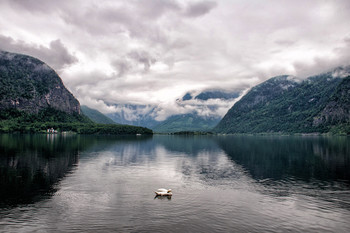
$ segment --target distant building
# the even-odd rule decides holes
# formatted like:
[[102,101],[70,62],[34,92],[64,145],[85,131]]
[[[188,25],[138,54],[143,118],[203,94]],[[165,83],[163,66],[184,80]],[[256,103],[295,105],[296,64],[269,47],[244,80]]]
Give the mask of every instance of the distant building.
[[47,133],[58,133],[58,131],[52,128],[48,128],[50,129],[47,129]]

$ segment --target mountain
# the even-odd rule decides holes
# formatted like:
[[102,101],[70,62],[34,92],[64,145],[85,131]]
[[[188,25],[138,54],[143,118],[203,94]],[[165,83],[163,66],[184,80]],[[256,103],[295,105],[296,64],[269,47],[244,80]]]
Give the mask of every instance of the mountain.
[[194,114],[188,114],[174,115],[152,128],[155,132],[162,133],[170,133],[182,131],[207,131],[211,130],[214,126],[216,126],[221,119],[221,117],[216,116],[209,116],[207,117],[203,116],[199,116],[198,114],[192,113]]
[[348,76],[342,80],[342,81],[338,86],[336,90],[320,113],[315,117],[314,116],[313,125],[317,127],[331,127],[331,132],[345,134],[349,134],[350,130],[350,76]]
[[29,56],[0,51],[0,109],[14,109],[27,112],[28,113],[37,113],[41,110],[48,108],[56,109],[68,113],[80,113],[80,106],[79,102],[65,87],[62,81],[55,71],[41,61],[35,58]]
[[121,125],[109,125],[93,123],[90,119],[80,113],[80,106],[79,102],[65,87],[62,81],[53,69],[38,59],[25,55],[0,51],[0,132],[9,133],[15,132],[26,133],[40,133],[47,132],[47,129],[52,128],[59,131],[69,131],[84,134],[153,134],[152,130],[140,127]]
[[339,67],[330,72],[310,77],[304,80],[301,80],[291,76],[280,76],[272,78],[254,87],[233,106],[214,129],[215,132],[224,133],[323,133],[331,131],[340,124],[349,124],[350,115],[349,112],[349,98],[350,92],[349,85],[350,67]]
[[81,108],[82,113],[90,119],[96,123],[105,124],[115,124],[115,122],[111,119],[105,115],[98,111],[94,109],[88,107],[84,105],[82,105]]

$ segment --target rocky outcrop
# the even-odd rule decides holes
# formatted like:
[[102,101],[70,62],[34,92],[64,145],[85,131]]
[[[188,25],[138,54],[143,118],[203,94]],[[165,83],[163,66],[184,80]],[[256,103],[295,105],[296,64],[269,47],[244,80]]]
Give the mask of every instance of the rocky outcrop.
[[316,126],[325,125],[329,124],[330,125],[334,125],[342,123],[350,122],[350,76],[347,77],[341,82],[335,92],[332,96],[329,101],[321,112],[314,118],[313,125]]
[[40,60],[29,56],[0,51],[0,109],[8,109],[12,108],[30,113],[37,113],[41,110],[49,107],[69,113],[80,113],[80,106],[79,102],[65,87],[61,79],[54,70]]

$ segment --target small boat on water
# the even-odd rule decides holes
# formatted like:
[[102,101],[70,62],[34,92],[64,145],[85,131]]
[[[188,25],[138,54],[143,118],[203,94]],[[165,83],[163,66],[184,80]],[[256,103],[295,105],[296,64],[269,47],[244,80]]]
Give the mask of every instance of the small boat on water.
[[157,196],[172,196],[172,191],[171,189],[167,189],[161,188],[156,191],[155,192]]

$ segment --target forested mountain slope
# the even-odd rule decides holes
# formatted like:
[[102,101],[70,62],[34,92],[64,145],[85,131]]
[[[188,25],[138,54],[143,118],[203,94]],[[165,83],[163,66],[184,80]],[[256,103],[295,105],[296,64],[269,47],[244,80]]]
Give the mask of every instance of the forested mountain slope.
[[[254,87],[233,106],[214,129],[215,132],[222,133],[323,133],[332,132],[337,133],[349,124],[350,120],[349,107],[349,79],[350,67],[339,67],[332,71],[318,75],[310,77],[302,81],[294,77],[288,76],[280,76],[272,78]],[[350,133],[349,131],[341,133]],[[341,123],[342,127],[338,128]]]

